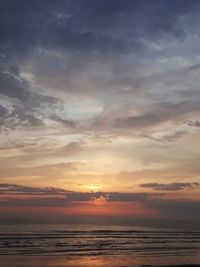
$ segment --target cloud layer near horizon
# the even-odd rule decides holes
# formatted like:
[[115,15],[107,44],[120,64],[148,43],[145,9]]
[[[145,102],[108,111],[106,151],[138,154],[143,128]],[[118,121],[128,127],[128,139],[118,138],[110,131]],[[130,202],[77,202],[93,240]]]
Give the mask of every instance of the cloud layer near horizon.
[[[33,210],[39,222],[41,214],[41,207],[43,215],[52,215],[48,218],[52,218],[58,213],[61,208],[61,215],[69,216],[70,215],[99,215],[95,212],[100,207],[103,212],[100,215],[114,216],[121,215],[121,209],[125,210],[129,208],[129,213],[125,213],[124,216],[133,217],[144,217],[148,214],[150,218],[155,218],[155,214],[158,219],[165,218],[174,220],[181,219],[186,219],[185,216],[186,212],[194,221],[200,219],[199,212],[200,204],[200,200],[184,199],[172,199],[169,194],[158,193],[136,192],[129,193],[123,192],[82,192],[68,191],[63,189],[50,187],[48,188],[30,187],[18,185],[4,184],[0,184],[0,209],[2,213],[2,220],[6,214],[5,209],[6,208],[10,217],[12,218],[12,213],[9,214],[9,210],[13,210],[13,220],[18,213],[18,217],[23,216],[30,217]],[[80,209],[84,209],[84,205],[88,209],[86,214],[80,212]],[[113,213],[113,208],[117,207],[118,211]],[[140,212],[139,216],[136,211],[139,206]]]

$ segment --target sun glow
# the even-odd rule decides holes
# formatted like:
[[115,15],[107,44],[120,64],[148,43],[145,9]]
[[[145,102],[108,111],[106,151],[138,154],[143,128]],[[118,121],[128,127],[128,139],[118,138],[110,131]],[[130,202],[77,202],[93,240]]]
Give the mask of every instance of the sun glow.
[[97,192],[101,191],[102,187],[102,185],[98,184],[90,184],[86,186],[88,190],[93,192]]

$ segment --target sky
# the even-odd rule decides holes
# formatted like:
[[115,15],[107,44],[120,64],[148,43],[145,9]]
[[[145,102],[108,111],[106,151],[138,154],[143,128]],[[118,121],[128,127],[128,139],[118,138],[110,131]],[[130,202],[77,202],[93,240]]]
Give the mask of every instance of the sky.
[[26,220],[38,221],[42,218],[63,220],[75,216],[89,216],[143,219],[149,222],[153,220],[188,220],[192,222],[200,221],[200,152],[199,148],[200,132],[200,20],[200,1],[196,0],[67,0],[20,1],[1,0],[0,17],[0,217],[5,221]]

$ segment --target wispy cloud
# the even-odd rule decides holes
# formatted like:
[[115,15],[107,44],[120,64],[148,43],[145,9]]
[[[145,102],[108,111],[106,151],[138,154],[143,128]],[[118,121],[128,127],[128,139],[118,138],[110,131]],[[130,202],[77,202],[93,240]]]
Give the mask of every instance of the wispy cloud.
[[199,184],[197,183],[169,183],[165,184],[155,183],[143,183],[145,184],[141,184],[140,187],[144,188],[148,188],[156,190],[158,190],[163,191],[161,190],[168,191],[176,191],[186,189],[191,189],[199,186]]

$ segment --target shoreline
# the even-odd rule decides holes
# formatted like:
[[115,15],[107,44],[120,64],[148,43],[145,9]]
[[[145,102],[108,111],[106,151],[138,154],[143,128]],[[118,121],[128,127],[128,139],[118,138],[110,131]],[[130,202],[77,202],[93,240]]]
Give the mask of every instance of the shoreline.
[[11,255],[0,255],[0,266],[3,267],[67,267],[127,267],[200,267],[199,258],[193,259],[187,259],[168,258],[167,260],[162,258],[141,258],[129,256],[98,256],[86,257],[82,256],[74,257],[76,256],[71,257],[48,255],[49,256],[21,255],[15,256]]

